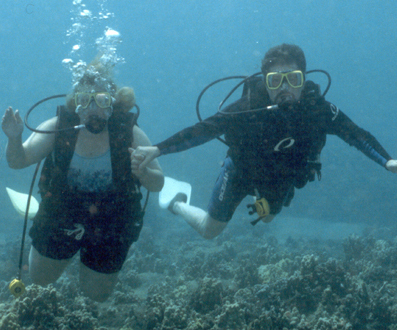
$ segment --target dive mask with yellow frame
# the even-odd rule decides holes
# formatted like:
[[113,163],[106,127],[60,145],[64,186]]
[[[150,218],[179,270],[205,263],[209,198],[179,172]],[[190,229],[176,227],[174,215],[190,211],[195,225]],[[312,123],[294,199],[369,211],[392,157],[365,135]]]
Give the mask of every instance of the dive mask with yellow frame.
[[299,88],[303,86],[304,82],[304,76],[302,71],[298,70],[293,70],[295,71],[281,72],[271,72],[267,73],[266,78],[266,83],[267,87],[271,90],[275,90],[279,88],[282,84],[284,80],[285,79],[292,88]]
[[109,108],[112,104],[113,100],[111,95],[107,92],[95,92],[91,93],[83,92],[78,92],[80,93],[76,93],[74,98],[76,107],[81,107],[82,109],[86,109],[89,105],[90,104],[92,99],[94,99],[98,107],[103,109],[105,108]]

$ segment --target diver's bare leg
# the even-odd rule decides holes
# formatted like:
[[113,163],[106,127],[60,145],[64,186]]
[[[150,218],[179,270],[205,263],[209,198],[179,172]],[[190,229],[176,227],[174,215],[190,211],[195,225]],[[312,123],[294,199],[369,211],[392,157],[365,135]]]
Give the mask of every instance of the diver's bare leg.
[[30,251],[29,258],[29,272],[33,283],[45,286],[56,281],[62,274],[65,269],[70,263],[71,259],[66,259],[58,260],[46,257],[42,255],[32,246]]
[[219,235],[223,231],[227,224],[227,222],[222,222],[212,218],[208,213],[201,209],[187,204],[182,202],[175,202],[173,207],[173,211],[177,214],[182,216],[188,224],[194,228],[200,235],[207,239],[211,239]]
[[101,273],[93,270],[89,268],[82,263],[80,263],[80,286],[82,290],[84,295],[95,301],[100,302],[104,302],[111,294],[118,280],[118,272],[109,274]]

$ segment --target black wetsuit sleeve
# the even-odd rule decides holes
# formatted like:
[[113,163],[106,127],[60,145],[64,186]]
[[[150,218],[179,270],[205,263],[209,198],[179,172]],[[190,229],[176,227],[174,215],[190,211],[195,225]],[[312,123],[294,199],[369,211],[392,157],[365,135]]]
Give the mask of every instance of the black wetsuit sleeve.
[[335,105],[328,103],[329,108],[327,121],[328,125],[327,133],[336,135],[342,139],[350,145],[355,147],[377,163],[384,167],[385,167],[387,161],[392,158],[372,134],[356,125],[352,120],[335,106]]
[[208,118],[203,121],[182,130],[160,143],[156,145],[160,151],[160,155],[166,155],[166,154],[179,152],[201,145],[225,133],[232,116],[223,115],[218,113]]

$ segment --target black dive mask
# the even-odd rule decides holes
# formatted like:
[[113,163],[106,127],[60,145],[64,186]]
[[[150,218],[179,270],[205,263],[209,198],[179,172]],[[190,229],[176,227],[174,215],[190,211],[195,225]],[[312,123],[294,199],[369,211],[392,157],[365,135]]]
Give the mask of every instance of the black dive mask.
[[99,117],[98,115],[90,115],[87,119],[85,126],[88,131],[94,134],[98,134],[103,131],[106,126],[107,122],[107,120]]

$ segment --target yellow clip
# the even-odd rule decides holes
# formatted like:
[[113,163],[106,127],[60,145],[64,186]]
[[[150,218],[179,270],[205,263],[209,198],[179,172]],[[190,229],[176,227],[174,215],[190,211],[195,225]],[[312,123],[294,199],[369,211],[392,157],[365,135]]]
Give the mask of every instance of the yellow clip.
[[266,199],[264,198],[262,198],[255,201],[255,205],[256,211],[259,217],[262,218],[263,218],[269,215],[270,213],[270,207]]
[[11,293],[12,294],[17,298],[21,296],[25,291],[25,286],[22,281],[18,280],[19,279],[14,279],[9,285],[9,289]]
[[264,222],[271,222],[272,218],[274,217],[270,217],[267,221],[266,218],[270,213],[270,207],[268,202],[264,197],[260,198],[260,195],[257,189],[255,189],[255,193],[256,197],[255,202],[254,204],[248,204],[247,207],[252,209],[253,210],[249,212],[250,215],[254,213],[255,212],[259,215],[258,219],[251,221],[252,226],[256,225],[261,219]]

